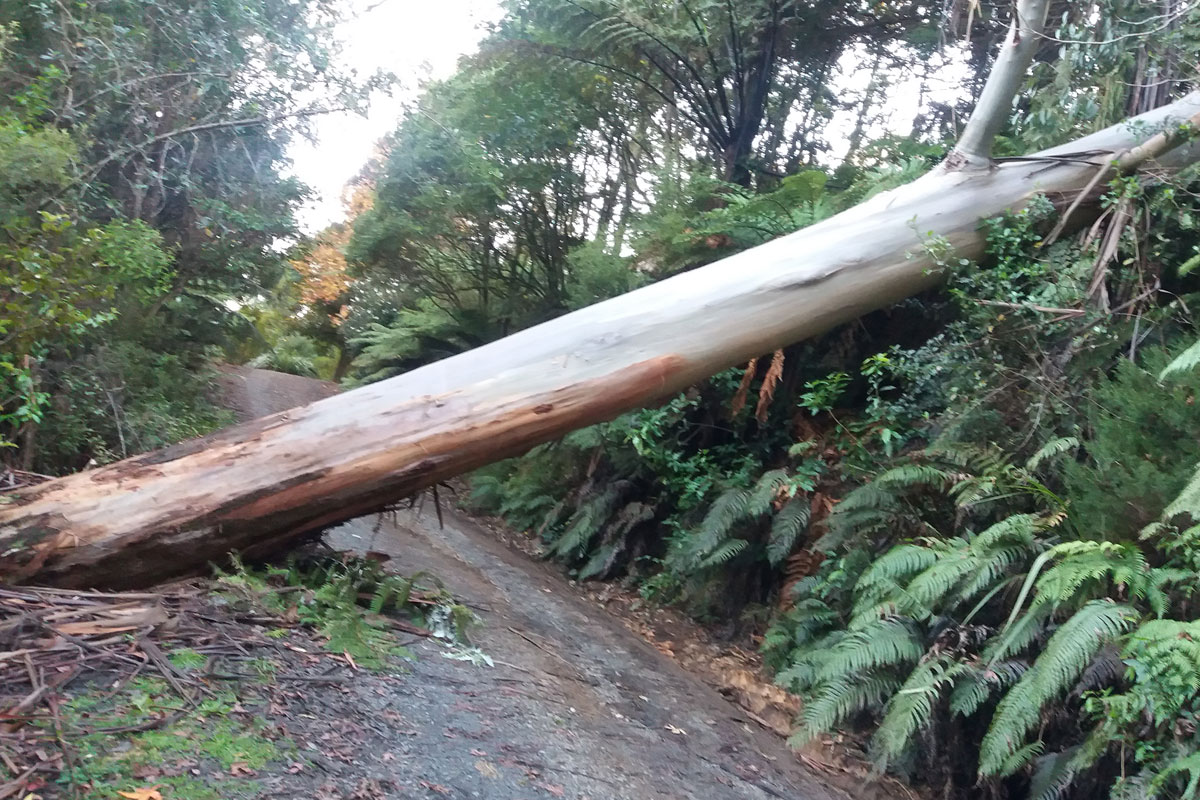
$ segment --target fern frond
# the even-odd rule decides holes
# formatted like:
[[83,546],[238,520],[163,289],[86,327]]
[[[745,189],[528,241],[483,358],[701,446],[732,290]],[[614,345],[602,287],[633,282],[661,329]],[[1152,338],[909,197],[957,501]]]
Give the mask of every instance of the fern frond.
[[936,488],[943,489],[951,485],[954,480],[954,476],[938,468],[924,464],[907,464],[887,470],[875,477],[873,483],[878,486],[887,487],[893,491],[908,490],[915,488]]
[[619,498],[619,491],[614,487],[609,487],[605,491],[583,503],[568,520],[564,531],[547,550],[547,555],[557,555],[575,559],[585,551],[589,542],[600,530],[611,515]]
[[819,684],[819,674],[828,660],[833,649],[848,634],[841,630],[833,630],[821,636],[815,638],[802,647],[797,647],[792,656],[789,666],[775,675],[775,684],[794,692],[803,692]]
[[734,526],[746,516],[751,492],[746,489],[731,489],[724,492],[715,500],[696,531],[683,540],[685,547],[672,559],[678,563],[683,573],[698,568],[701,562],[724,543],[729,537]]
[[701,569],[709,568],[721,565],[729,561],[745,550],[749,543],[746,539],[733,539],[726,542],[715,551],[703,560],[700,565]]
[[896,583],[906,581],[937,563],[940,553],[935,547],[912,544],[902,544],[896,546],[874,561],[871,565],[859,578],[855,588],[856,592],[867,592],[873,587],[885,581]]
[[1036,531],[1042,518],[1038,515],[1032,514],[1013,514],[992,525],[977,535],[973,542],[973,547],[978,550],[995,547],[1002,544],[1011,543],[1017,543],[1031,545]]
[[1077,437],[1070,436],[1052,440],[1044,445],[1028,459],[1025,466],[1026,470],[1032,472],[1044,463],[1057,457],[1079,446],[1080,442]]
[[916,741],[916,734],[931,722],[934,703],[940,699],[942,695],[968,667],[947,657],[939,657],[918,664],[886,706],[885,714],[874,734],[872,743],[882,770],[887,764],[906,754]]
[[937,562],[913,578],[907,587],[907,593],[920,605],[931,610],[940,606],[946,597],[967,578],[977,573],[979,568],[978,558],[964,544],[955,552],[939,558]]
[[807,530],[810,517],[810,504],[806,498],[794,498],[777,513],[772,523],[766,550],[769,563],[773,566],[779,566],[791,553],[799,536]]
[[1022,563],[1032,555],[1030,549],[1022,546],[1011,546],[996,549],[979,557],[977,571],[969,580],[965,581],[957,593],[956,604],[965,604],[984,592],[989,593],[980,603],[976,611],[998,591],[1019,576],[1010,574],[1017,571],[1017,565]]
[[1096,586],[1109,579],[1115,584],[1128,586],[1135,596],[1144,596],[1146,592],[1145,583],[1150,571],[1144,555],[1138,548],[1132,545],[1108,542],[1072,541],[1063,543],[1051,549],[1051,556],[1063,556],[1062,560],[1044,573],[1036,582],[1037,592],[1035,603],[1063,604],[1075,600],[1084,588]]
[[860,672],[880,667],[916,662],[926,650],[912,626],[901,618],[876,620],[873,624],[851,632],[843,638],[831,649],[818,677],[825,681],[838,681]]
[[1028,668],[1024,661],[1004,661],[982,668],[973,668],[959,679],[950,696],[949,707],[952,713],[959,716],[969,716],[973,714],[994,695],[1005,690],[1018,681]]
[[1200,750],[1177,758],[1172,761],[1156,775],[1151,784],[1152,789],[1159,789],[1172,779],[1178,776],[1188,776],[1188,781],[1179,796],[1183,800],[1194,800],[1200,793]]
[[1035,740],[1019,748],[1014,752],[1008,755],[998,770],[998,774],[1005,776],[1012,775],[1027,765],[1030,761],[1044,753],[1044,743],[1040,740]]
[[623,543],[617,542],[597,547],[588,560],[580,569],[576,577],[580,581],[585,581],[609,569],[610,563]]
[[1197,341],[1169,363],[1160,373],[1158,380],[1162,381],[1171,376],[1179,373],[1193,370],[1200,365],[1200,341]]
[[1178,516],[1187,515],[1194,521],[1200,521],[1200,468],[1198,468],[1183,490],[1178,495],[1164,510],[1162,517],[1164,521],[1169,521]]
[[992,666],[997,662],[1009,659],[1026,650],[1042,633],[1046,622],[1054,608],[1048,604],[1034,607],[1024,614],[1011,621],[1000,635],[992,639],[988,646],[984,651],[984,656]]
[[748,494],[743,514],[745,518],[762,516],[772,510],[772,505],[782,487],[786,485],[789,479],[787,471],[783,469],[774,469],[764,473],[755,484]]
[[1034,664],[1006,694],[1000,703],[981,745],[979,770],[982,775],[1009,775],[1016,769],[1014,759],[1027,750],[1026,737],[1037,725],[1045,705],[1068,691],[1101,647],[1126,631],[1135,617],[1133,610],[1127,606],[1103,600],[1088,603],[1071,616],[1054,634]]
[[822,733],[831,730],[854,714],[868,708],[881,706],[899,688],[899,681],[891,676],[871,674],[856,676],[848,680],[824,684],[816,695],[807,699],[801,716],[799,729],[788,741],[795,747],[800,747]]
[[1045,754],[1039,757],[1031,779],[1029,795],[1031,800],[1058,800],[1069,787],[1078,771],[1075,766],[1076,754],[1080,748],[1070,748],[1065,751]]

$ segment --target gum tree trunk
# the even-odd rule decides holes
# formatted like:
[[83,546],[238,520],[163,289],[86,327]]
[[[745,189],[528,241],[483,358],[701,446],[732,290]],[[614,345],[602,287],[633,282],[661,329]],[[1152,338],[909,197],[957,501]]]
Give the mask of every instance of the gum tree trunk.
[[[1180,147],[1179,122],[1200,120],[1200,92],[1165,108],[1034,157],[979,168],[945,168],[818,224],[719,262],[590,307],[401,376],[170,448],[26,489],[0,512],[0,580],[40,582],[66,586],[134,586],[197,570],[235,549],[251,554],[278,548],[296,537],[382,508],[435,483],[635,408],[653,404],[716,372],[807,337],[931,287],[940,279],[929,253],[949,243],[956,258],[980,256],[984,243],[978,222],[1044,194],[1064,208],[1088,188],[1101,165],[1146,166],[1169,170],[1200,157],[1200,147]],[[1145,139],[1147,127],[1168,132]]]

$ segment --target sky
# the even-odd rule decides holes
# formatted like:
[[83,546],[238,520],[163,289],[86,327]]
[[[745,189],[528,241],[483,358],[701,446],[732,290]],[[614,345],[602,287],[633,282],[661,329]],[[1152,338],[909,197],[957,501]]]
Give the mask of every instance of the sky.
[[315,124],[316,143],[299,140],[291,146],[292,172],[315,191],[317,198],[299,213],[302,227],[311,234],[345,217],[341,196],[344,187],[369,158],[376,142],[396,128],[404,101],[413,97],[418,83],[427,77],[438,78],[450,75],[460,55],[474,51],[483,33],[481,26],[500,18],[499,0],[343,0],[346,12],[335,34],[345,44],[341,61],[366,76],[381,69],[395,73],[402,85],[391,98],[377,94],[366,117],[347,113],[324,116]]

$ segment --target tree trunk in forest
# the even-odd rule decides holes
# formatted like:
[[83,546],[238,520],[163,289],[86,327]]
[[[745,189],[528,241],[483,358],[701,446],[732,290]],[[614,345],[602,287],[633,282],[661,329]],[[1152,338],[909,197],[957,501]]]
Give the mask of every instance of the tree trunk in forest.
[[20,493],[0,513],[0,579],[72,586],[135,586],[194,571],[236,549],[251,555],[280,547],[291,538],[381,509],[434,483],[630,410],[661,401],[700,379],[927,289],[940,281],[934,256],[951,247],[955,257],[977,258],[985,245],[978,221],[1023,205],[1040,193],[1065,207],[1113,160],[1130,170],[1157,156],[1156,169],[1170,169],[1200,158],[1200,146],[1175,147],[1183,138],[1177,126],[1143,143],[1137,131],[1200,119],[1199,91],[1168,107],[1033,157],[968,169],[941,168],[914,183],[882,195],[814,226],[718,262],[576,312],[398,377],[167,449],[43,484]]

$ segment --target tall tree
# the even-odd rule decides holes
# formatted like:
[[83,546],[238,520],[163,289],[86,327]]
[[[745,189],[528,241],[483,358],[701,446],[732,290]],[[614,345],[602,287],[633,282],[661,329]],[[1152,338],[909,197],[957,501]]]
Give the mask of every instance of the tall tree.
[[[547,52],[594,67],[650,90],[698,131],[719,166],[721,180],[748,187],[756,169],[762,168],[755,149],[769,111],[782,120],[796,114],[807,117],[800,127],[800,137],[814,136],[834,108],[826,102],[829,84],[841,57],[860,44],[879,45],[901,41],[911,30],[929,24],[929,8],[920,4],[796,3],[785,0],[759,0],[737,3],[708,0],[679,0],[670,3],[641,0],[530,0],[518,10],[538,22],[535,44]],[[799,149],[811,153],[816,145],[807,141]]]

